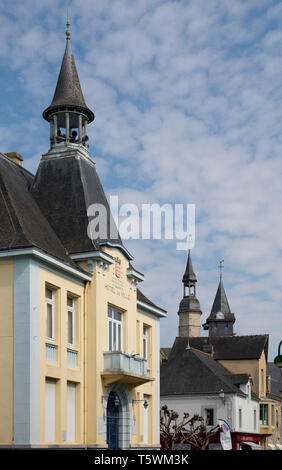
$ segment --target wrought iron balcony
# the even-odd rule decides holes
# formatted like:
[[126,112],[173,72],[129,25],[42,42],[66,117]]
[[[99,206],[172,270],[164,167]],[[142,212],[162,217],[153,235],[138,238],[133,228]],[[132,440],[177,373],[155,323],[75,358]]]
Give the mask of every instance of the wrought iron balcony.
[[133,388],[134,387],[153,380],[149,374],[147,360],[141,358],[137,355],[131,355],[118,351],[108,351],[104,353],[104,369],[101,374],[103,378],[107,384],[119,380],[127,384],[128,385],[132,384]]

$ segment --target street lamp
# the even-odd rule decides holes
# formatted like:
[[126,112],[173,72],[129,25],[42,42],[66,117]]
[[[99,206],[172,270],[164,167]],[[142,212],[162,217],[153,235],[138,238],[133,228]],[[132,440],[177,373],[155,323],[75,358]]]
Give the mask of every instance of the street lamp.
[[132,401],[132,405],[133,405],[138,402],[143,402],[143,405],[145,409],[147,409],[149,405],[148,401],[145,399],[141,400],[137,400],[133,399]]
[[281,351],[280,353],[282,341],[281,340],[278,348],[278,354],[274,359],[274,364],[278,367],[280,368],[281,376],[282,374],[282,358]]

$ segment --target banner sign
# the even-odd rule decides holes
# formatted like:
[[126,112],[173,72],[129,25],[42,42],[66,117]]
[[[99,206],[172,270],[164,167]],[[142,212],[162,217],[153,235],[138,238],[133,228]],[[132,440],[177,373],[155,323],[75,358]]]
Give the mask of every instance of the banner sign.
[[223,450],[232,450],[232,445],[230,429],[229,425],[223,420],[220,420],[219,418],[218,422],[221,431],[220,434],[220,440]]

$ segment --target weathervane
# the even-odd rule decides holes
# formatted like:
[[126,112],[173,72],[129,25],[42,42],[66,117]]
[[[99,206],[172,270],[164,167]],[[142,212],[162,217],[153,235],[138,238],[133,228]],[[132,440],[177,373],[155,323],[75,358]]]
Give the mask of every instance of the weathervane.
[[223,262],[224,264],[224,260],[220,260],[219,262],[219,266],[218,267],[220,270],[220,282],[222,279],[222,270],[224,269]]
[[70,27],[69,12],[69,5],[67,8],[67,15],[66,30],[66,38],[67,40],[70,39],[71,36],[70,31]]

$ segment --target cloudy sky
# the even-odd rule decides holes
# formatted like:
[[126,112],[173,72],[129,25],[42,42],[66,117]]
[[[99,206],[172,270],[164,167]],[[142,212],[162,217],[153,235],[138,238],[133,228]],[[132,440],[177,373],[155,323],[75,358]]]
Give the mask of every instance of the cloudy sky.
[[[225,259],[224,283],[231,308],[237,318],[234,327],[236,334],[270,334],[269,358],[273,359],[282,336],[282,59],[282,0],[71,0],[70,6],[72,46],[86,102],[97,116],[90,128],[91,152],[108,196],[118,195],[121,203],[188,203],[196,205],[196,243],[192,253],[194,268],[198,277],[198,296],[203,311],[202,322],[209,315],[219,280],[218,261]],[[35,173],[41,154],[49,149],[49,127],[40,114],[51,102],[65,46],[66,0],[0,0],[0,85],[1,103],[0,126],[0,148],[1,152],[18,151],[24,156],[26,168]],[[186,262],[186,252],[176,250],[175,240],[128,240],[125,245],[135,255],[134,266],[146,274],[146,279],[141,288],[146,295],[168,311],[168,318],[162,321],[161,346],[171,346],[177,333],[178,319],[177,312],[182,293],[182,277]]]

